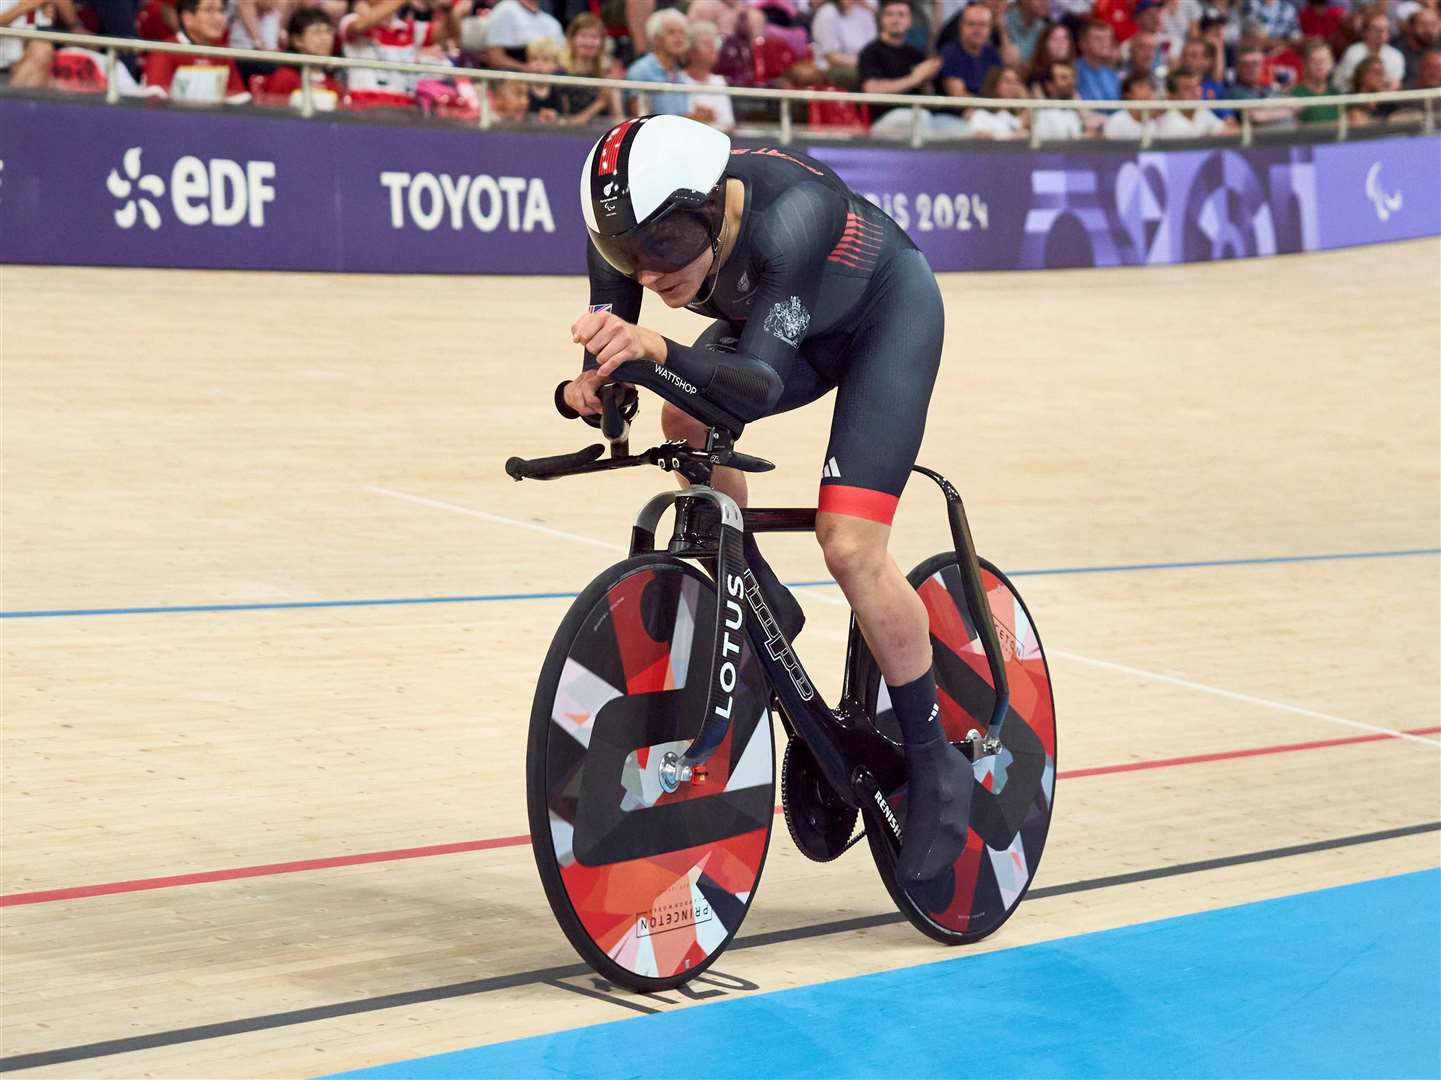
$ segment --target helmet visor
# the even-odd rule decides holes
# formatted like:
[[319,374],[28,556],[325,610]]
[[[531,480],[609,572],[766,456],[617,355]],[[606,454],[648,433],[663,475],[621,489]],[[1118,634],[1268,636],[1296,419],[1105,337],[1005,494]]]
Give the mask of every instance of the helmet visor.
[[716,196],[700,201],[673,201],[647,220],[620,234],[606,236],[591,232],[591,238],[602,257],[619,272],[632,277],[640,271],[671,273],[690,265],[709,248],[718,232],[724,201]]

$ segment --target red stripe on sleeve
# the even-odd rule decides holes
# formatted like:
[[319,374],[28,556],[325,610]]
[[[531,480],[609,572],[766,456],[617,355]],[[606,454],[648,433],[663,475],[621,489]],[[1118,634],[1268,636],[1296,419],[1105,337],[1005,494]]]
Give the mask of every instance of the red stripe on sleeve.
[[887,525],[892,523],[898,503],[898,496],[852,486],[836,484],[821,484],[818,502],[818,512],[836,513],[863,518]]

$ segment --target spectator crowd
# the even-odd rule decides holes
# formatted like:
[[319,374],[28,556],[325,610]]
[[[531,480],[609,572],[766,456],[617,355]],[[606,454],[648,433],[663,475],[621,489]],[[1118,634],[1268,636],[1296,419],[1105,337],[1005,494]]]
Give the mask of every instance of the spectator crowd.
[[[1365,5],[1347,0],[695,0],[669,5],[666,0],[0,0],[0,25],[47,27],[118,37],[436,65],[433,77],[366,68],[341,71],[249,63],[178,53],[123,54],[112,75],[97,51],[0,38],[0,86],[97,91],[114,76],[120,93],[202,103],[299,104],[307,70],[316,109],[401,109],[471,119],[481,110],[477,86],[445,69],[475,66],[494,70],[489,104],[495,121],[516,125],[582,125],[647,112],[681,113],[727,129],[742,120],[775,118],[776,102],[727,97],[716,86],[840,88],[875,93],[995,99],[994,107],[926,108],[918,116],[928,135],[991,139],[1194,138],[1233,132],[1239,121],[1231,102],[1320,97],[1334,93],[1441,87],[1441,0],[1383,0]],[[910,133],[913,109],[814,102],[803,120],[880,135]],[[508,72],[625,78],[667,85],[662,91],[631,93],[505,78]],[[1335,124],[1342,118],[1337,105],[1287,106],[1251,108],[1257,126]],[[1416,109],[1376,103],[1348,110],[1347,121],[1365,125],[1414,116]],[[1120,110],[1005,107],[1004,101],[1135,101]],[[1206,105],[1152,113],[1140,105],[1165,98]]]

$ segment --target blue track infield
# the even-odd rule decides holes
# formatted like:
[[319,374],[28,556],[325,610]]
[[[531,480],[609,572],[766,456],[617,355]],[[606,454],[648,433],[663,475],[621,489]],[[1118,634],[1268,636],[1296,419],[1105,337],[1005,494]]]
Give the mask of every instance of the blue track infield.
[[[17,619],[234,612],[474,603],[563,599],[575,599],[575,592],[533,592],[423,597],[180,605],[0,611],[0,619]],[[1169,562],[1003,570],[1011,577],[1080,575],[1338,561],[1383,559],[1441,555],[1441,548],[1429,548]],[[819,587],[836,585],[830,580],[786,582],[789,587]]]
[[591,1078],[648,1077],[1351,1077],[1434,1078],[1441,1076],[1441,870],[1431,870],[1001,951],[643,1017],[341,1074],[364,1078],[519,1077]]

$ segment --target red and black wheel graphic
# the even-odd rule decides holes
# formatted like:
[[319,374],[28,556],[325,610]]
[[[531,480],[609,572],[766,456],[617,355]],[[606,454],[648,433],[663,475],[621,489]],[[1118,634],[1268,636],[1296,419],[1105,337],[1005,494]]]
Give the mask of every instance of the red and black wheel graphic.
[[[1018,593],[1004,575],[982,559],[982,577],[1005,662],[1011,705],[1002,726],[999,752],[976,759],[968,844],[949,874],[943,874],[920,891],[900,889],[893,877],[894,852],[887,850],[885,829],[867,829],[878,867],[897,905],[919,929],[938,940],[958,944],[978,940],[997,929],[1017,907],[1033,880],[1043,851],[1052,814],[1056,773],[1056,729],[1050,678],[1039,636]],[[983,647],[966,609],[960,568],[953,553],[942,553],[921,564],[908,576],[928,611],[941,722],[950,741],[961,744],[973,728],[985,735],[996,697]],[[884,682],[873,669],[866,683],[868,704],[883,735],[901,741]],[[905,809],[905,789],[886,793],[898,814]]]
[[576,599],[555,637],[539,681],[531,719],[527,780],[533,849],[548,899],[569,940],[586,961],[610,981],[645,991],[675,986],[698,974],[724,949],[744,918],[759,879],[774,817],[774,756],[764,674],[746,641],[738,658],[734,692],[715,705],[731,712],[727,736],[707,762],[705,777],[665,792],[660,767],[667,754],[681,755],[700,729],[708,693],[716,613],[715,584],[693,565],[655,554],[629,559],[603,573]]

